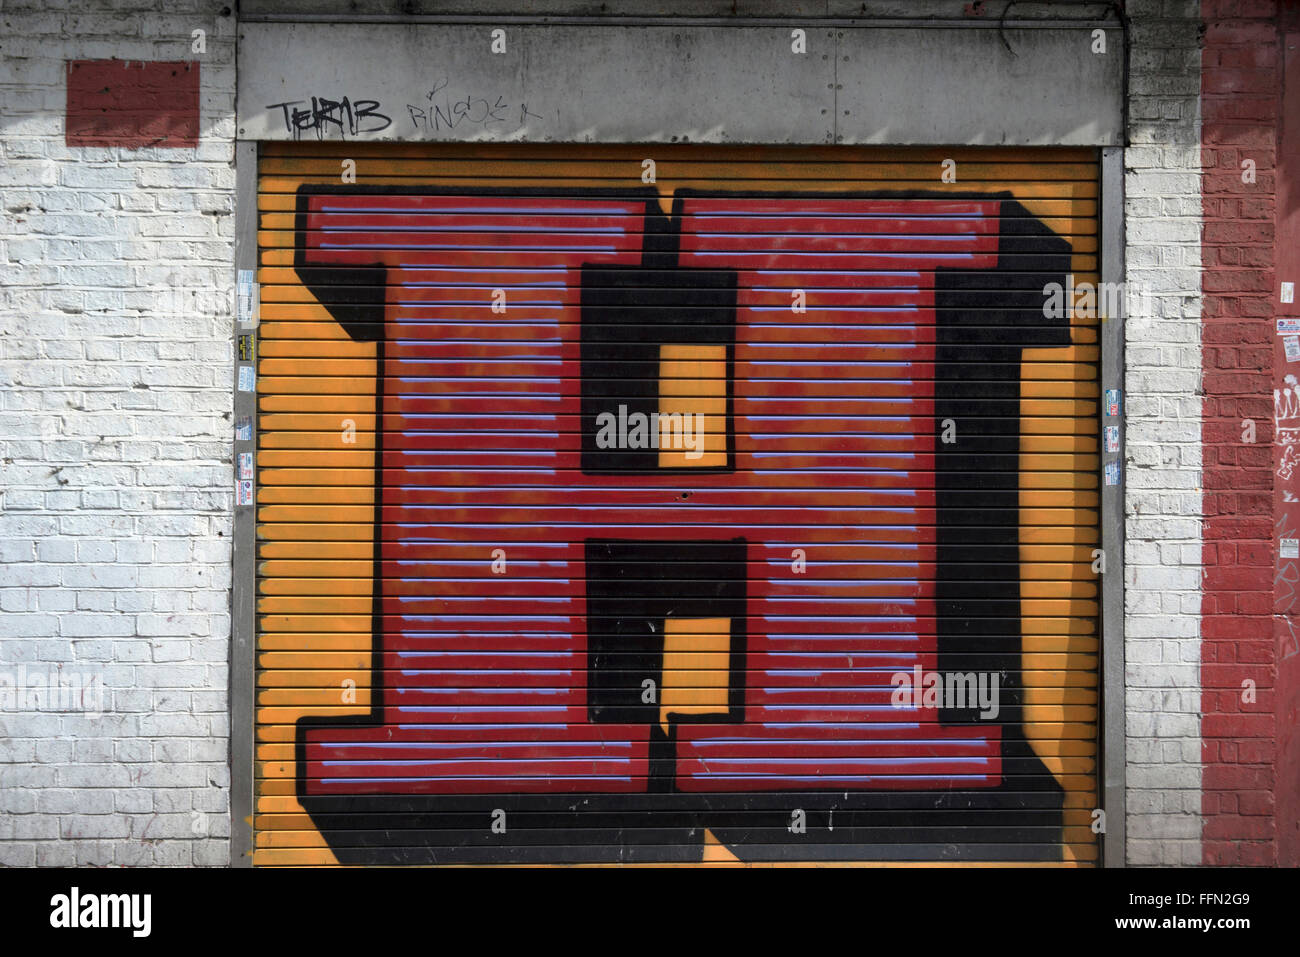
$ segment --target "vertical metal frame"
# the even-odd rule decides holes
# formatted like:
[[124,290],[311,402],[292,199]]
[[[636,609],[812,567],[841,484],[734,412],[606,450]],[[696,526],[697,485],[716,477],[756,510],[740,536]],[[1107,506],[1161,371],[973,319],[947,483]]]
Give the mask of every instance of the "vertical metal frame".
[[[238,504],[239,453],[256,453],[256,391],[239,390],[239,368],[251,364],[256,368],[255,312],[250,316],[237,307],[233,319],[232,348],[234,352],[233,419],[231,426],[233,436],[241,418],[253,423],[250,438],[233,440],[231,484],[234,500],[230,673],[230,855],[232,867],[252,866],[255,761],[254,746],[255,674],[256,507]],[[255,141],[237,140],[235,146],[236,172],[235,220],[235,268],[236,290],[240,271],[257,269],[257,173],[258,145]],[[241,362],[238,349],[239,335],[255,335],[252,362]],[[258,485],[254,482],[254,503]]]
[[[1099,730],[1100,806],[1106,814],[1101,850],[1103,867],[1122,867],[1125,863],[1125,769],[1126,753],[1124,563],[1125,416],[1128,397],[1123,393],[1126,304],[1119,317],[1103,315],[1099,329],[1101,406],[1099,445],[1101,452],[1101,543],[1105,564],[1101,578],[1100,655],[1100,713]],[[1123,148],[1110,146],[1101,150],[1099,226],[1101,282],[1122,284],[1125,278],[1124,253],[1124,175]],[[1108,416],[1105,401],[1107,390],[1117,390],[1121,402],[1118,416]],[[1118,427],[1119,451],[1106,453],[1105,427]],[[1118,467],[1118,482],[1106,485],[1106,465]]]

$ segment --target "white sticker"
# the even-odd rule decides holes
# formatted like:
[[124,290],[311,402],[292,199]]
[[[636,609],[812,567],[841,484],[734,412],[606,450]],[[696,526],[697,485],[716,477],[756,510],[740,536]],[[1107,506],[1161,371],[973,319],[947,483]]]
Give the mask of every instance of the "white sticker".
[[1120,467],[1118,462],[1111,462],[1105,464],[1104,471],[1104,483],[1108,486],[1115,486],[1119,485],[1120,479]]
[[1294,282],[1281,282],[1281,288],[1280,301],[1283,303],[1294,303]]
[[1300,360],[1300,336],[1288,336],[1283,339],[1285,352],[1286,361],[1293,362]]
[[1119,450],[1119,428],[1116,426],[1107,426],[1104,431],[1105,433],[1105,449],[1107,453],[1117,453]]
[[1300,333],[1300,319],[1294,318],[1279,318],[1276,320],[1277,328],[1277,335]]
[[253,479],[253,453],[249,452],[241,452],[238,456],[238,464],[239,478],[243,480]]
[[238,371],[238,390],[244,392],[250,392],[254,391],[255,385],[255,371],[252,365],[241,365]]
[[239,323],[246,328],[256,327],[258,320],[259,292],[253,270],[238,270],[237,277],[237,315]]
[[254,485],[251,480],[242,480],[237,483],[236,490],[236,502],[237,506],[251,506],[253,503],[253,489]]
[[1290,538],[1284,538],[1280,540],[1280,557],[1284,559],[1295,559],[1300,558],[1300,539]]

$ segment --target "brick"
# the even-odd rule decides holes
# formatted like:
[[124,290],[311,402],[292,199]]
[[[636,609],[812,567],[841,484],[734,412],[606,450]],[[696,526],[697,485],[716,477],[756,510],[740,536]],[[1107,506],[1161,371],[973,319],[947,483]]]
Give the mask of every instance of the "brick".
[[[153,845],[131,840],[131,824],[154,814],[154,792],[131,778],[158,754],[184,754],[187,763],[166,782],[187,809],[225,780],[226,731],[207,718],[168,714],[141,730],[140,719],[153,716],[155,686],[182,683],[174,694],[225,693],[225,675],[207,667],[228,657],[229,610],[206,599],[229,588],[229,547],[196,551],[191,543],[215,538],[208,516],[229,506],[202,495],[224,490],[229,472],[229,373],[233,187],[233,43],[210,30],[202,67],[202,89],[155,88],[143,128],[159,122],[161,101],[180,93],[193,120],[158,126],[163,135],[193,139],[184,149],[64,146],[85,133],[80,123],[64,124],[65,105],[77,113],[82,105],[80,76],[67,96],[67,60],[119,57],[103,69],[137,80],[148,71],[123,65],[157,58],[140,25],[162,30],[153,4],[89,0],[64,17],[70,4],[17,1],[5,4],[5,70],[15,87],[0,92],[4,112],[19,119],[0,131],[0,180],[7,214],[0,221],[0,262],[4,267],[3,316],[25,316],[21,325],[0,317],[0,440],[4,456],[0,505],[0,671],[18,662],[105,675],[108,715],[0,712],[0,732],[10,764],[0,765],[0,814],[28,819],[0,843],[0,863],[29,866],[192,864],[193,835],[168,836]],[[202,664],[169,657],[154,663],[148,641],[138,639],[138,618],[165,619],[173,609],[181,634],[202,636]],[[181,555],[182,575],[139,583],[160,540],[168,554]],[[228,822],[204,841],[208,861],[227,849]],[[171,18],[177,22],[212,13],[184,2]],[[177,281],[198,295],[167,297]],[[109,117],[120,128],[131,118],[119,109]],[[153,234],[193,238],[183,243],[145,237]]]
[[[1126,324],[1127,481],[1126,606],[1128,864],[1175,865],[1200,857],[1200,722],[1185,698],[1199,703],[1200,622],[1202,533],[1202,349],[1200,258],[1202,231],[1201,151],[1196,124],[1201,57],[1196,37],[1198,3],[1130,3],[1134,57],[1130,60],[1129,141],[1134,145],[1126,151],[1126,269],[1130,280],[1148,282],[1153,292],[1147,309]],[[1205,342],[1227,346],[1235,360],[1240,339],[1206,333]],[[1225,221],[1212,228],[1245,242],[1246,226]],[[1222,428],[1222,438],[1240,437],[1240,420]],[[1191,812],[1184,811],[1184,793],[1197,795]],[[1271,404],[1259,414],[1271,425]]]
[[66,143],[70,146],[122,146],[132,149],[148,146],[196,147],[199,139],[199,98],[200,64],[179,62],[137,62],[118,60],[77,60],[69,63],[67,77]]
[[[1272,436],[1252,449],[1224,447],[1206,459],[1205,487],[1228,490],[1207,507],[1206,542],[1235,539],[1232,549],[1207,550],[1203,631],[1206,647],[1202,667],[1205,755],[1205,788],[1229,788],[1224,800],[1207,805],[1205,863],[1259,863],[1265,859],[1246,842],[1272,839],[1271,826],[1257,809],[1269,802],[1276,728],[1272,712],[1273,490]],[[1203,140],[1212,161],[1204,172],[1205,195],[1241,194],[1208,214],[1203,236],[1206,249],[1203,288],[1212,294],[1214,316],[1251,318],[1257,330],[1272,333],[1273,255],[1276,176],[1274,154],[1281,77],[1277,70],[1277,40],[1271,4],[1206,0],[1206,61]],[[1205,376],[1207,398],[1233,394],[1267,396],[1272,387],[1272,344],[1206,354],[1216,371]],[[1247,343],[1249,325],[1226,323],[1214,329],[1213,339],[1226,345]],[[1254,184],[1241,183],[1238,159],[1254,159],[1258,176]],[[1252,705],[1240,701],[1240,682],[1248,678],[1257,682],[1258,698]],[[1251,818],[1235,813],[1244,801],[1257,808]],[[1252,378],[1236,374],[1249,365],[1260,372]],[[1268,525],[1241,516],[1260,515],[1270,518]],[[1262,407],[1252,415],[1272,418]]]

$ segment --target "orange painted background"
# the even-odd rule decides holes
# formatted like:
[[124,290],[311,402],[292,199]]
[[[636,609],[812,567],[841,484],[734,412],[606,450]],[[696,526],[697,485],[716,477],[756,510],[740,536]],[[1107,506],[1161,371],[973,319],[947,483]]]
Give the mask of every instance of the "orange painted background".
[[[336,859],[295,797],[294,724],[301,716],[369,714],[376,428],[374,343],[353,341],[299,279],[294,269],[296,190],[305,183],[339,185],[343,160],[355,160],[358,186],[642,188],[642,159],[652,156],[665,213],[678,190],[906,190],[1008,193],[1070,245],[1075,285],[1097,281],[1097,156],[1088,150],[759,149],[730,147],[378,146],[311,143],[262,146],[260,171],[257,470],[258,568],[255,865],[336,865]],[[1029,743],[1065,791],[1063,860],[1091,864],[1097,856],[1090,811],[1097,805],[1098,581],[1090,566],[1098,536],[1098,319],[1075,309],[1070,320],[1072,346],[1024,350],[1021,379],[1020,506],[1022,661],[1025,689],[1024,727]],[[942,182],[943,160],[955,159],[956,182]],[[705,861],[734,862],[721,846]]]

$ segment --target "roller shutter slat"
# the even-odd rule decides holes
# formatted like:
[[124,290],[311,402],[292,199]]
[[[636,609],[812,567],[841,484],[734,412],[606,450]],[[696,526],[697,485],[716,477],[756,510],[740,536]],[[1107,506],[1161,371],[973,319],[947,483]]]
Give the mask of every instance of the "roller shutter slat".
[[[256,863],[267,866],[349,863],[953,862],[1095,864],[1098,612],[1099,315],[1042,309],[1048,282],[1097,282],[1097,160],[1091,150],[655,147],[658,185],[639,182],[643,147],[311,144],[266,144],[259,174],[261,319],[257,361],[258,662]],[[622,429],[633,412],[695,416],[697,445],[601,444],[602,410]],[[897,706],[898,674],[961,684],[969,674],[1000,682],[996,715],[974,698]],[[357,160],[358,186],[337,186],[340,157]],[[957,158],[960,183],[939,183],[939,162]]]

